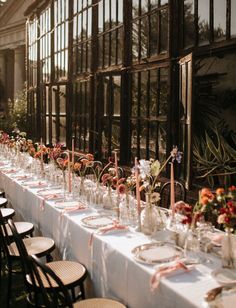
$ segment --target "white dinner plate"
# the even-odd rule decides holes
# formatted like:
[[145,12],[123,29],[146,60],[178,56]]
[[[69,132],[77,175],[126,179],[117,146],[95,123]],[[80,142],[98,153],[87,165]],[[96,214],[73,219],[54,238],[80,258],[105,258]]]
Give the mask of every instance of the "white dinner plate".
[[60,201],[62,202],[57,202],[55,203],[55,207],[61,209],[69,209],[78,208],[79,211],[80,207],[82,209],[87,209],[87,207],[77,201]]
[[104,215],[99,215],[95,216],[89,216],[82,219],[81,221],[83,225],[90,228],[97,229],[109,225],[113,224],[114,219],[111,217]]
[[217,282],[222,285],[236,284],[236,269],[220,268],[215,270],[212,273],[212,275]]
[[132,251],[133,257],[134,257],[136,261],[147,264],[157,264],[161,263],[170,262],[178,259],[183,256],[183,252],[182,249],[176,246],[163,242],[158,242],[154,243],[150,243],[142,245],[135,247]]

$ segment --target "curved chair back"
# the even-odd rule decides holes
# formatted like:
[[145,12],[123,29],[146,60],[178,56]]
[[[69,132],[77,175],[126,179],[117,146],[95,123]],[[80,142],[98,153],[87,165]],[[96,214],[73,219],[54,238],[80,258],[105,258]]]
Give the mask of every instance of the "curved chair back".
[[70,295],[68,291],[58,276],[46,265],[41,262],[36,256],[32,256],[28,255],[26,248],[23,241],[21,237],[17,231],[13,221],[9,218],[8,223],[13,235],[13,238],[15,242],[20,255],[20,257],[23,269],[24,278],[27,290],[29,293],[27,300],[32,306],[39,307],[45,307],[54,308],[62,306],[63,307],[72,307],[72,301]]
[[[35,292],[35,296],[38,296],[38,299],[35,298],[36,302],[38,302],[45,307],[55,308],[58,307],[68,307],[72,308],[73,307],[71,298],[67,288],[64,285],[60,278],[46,265],[41,262],[40,259],[33,255],[32,256],[28,256],[28,260],[30,265],[31,271],[30,277],[29,277]],[[45,288],[45,284],[47,284],[47,288]]]
[[[161,188],[160,191],[160,197],[161,199],[159,204],[161,207],[168,208],[170,207],[170,190],[171,182],[169,181],[165,183],[164,183]],[[184,186],[181,182],[177,181],[174,182],[175,196],[175,201],[179,201],[181,200],[185,202],[186,200],[186,191]]]

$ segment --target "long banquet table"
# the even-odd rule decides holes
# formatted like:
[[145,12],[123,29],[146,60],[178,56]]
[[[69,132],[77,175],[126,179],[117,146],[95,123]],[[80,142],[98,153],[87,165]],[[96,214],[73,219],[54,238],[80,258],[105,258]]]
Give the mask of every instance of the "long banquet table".
[[204,296],[207,291],[218,286],[218,283],[212,278],[211,273],[212,270],[221,266],[220,260],[214,256],[210,256],[212,261],[206,264],[199,264],[195,266],[195,269],[187,273],[183,273],[162,279],[158,288],[154,293],[150,289],[150,280],[155,270],[154,266],[142,264],[134,260],[131,251],[135,246],[150,242],[150,238],[133,230],[118,234],[94,235],[91,247],[88,245],[93,230],[85,227],[81,223],[81,219],[87,216],[94,215],[97,211],[92,208],[79,212],[62,214],[60,209],[55,208],[53,201],[45,201],[42,207],[42,200],[37,194],[38,189],[28,188],[24,187],[19,180],[14,179],[12,173],[4,173],[0,168],[0,185],[5,191],[9,202],[18,214],[26,221],[31,221],[42,235],[53,238],[62,257],[71,260],[77,260],[82,263],[87,267],[92,287],[92,295],[118,299],[130,308],[174,307],[178,308],[189,307],[206,307],[204,300]]

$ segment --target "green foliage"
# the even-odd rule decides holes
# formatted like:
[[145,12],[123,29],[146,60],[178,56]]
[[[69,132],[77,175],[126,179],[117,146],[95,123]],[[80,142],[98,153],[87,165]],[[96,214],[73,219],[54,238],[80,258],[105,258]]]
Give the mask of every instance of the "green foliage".
[[24,89],[18,96],[16,99],[12,100],[8,99],[8,105],[9,111],[7,115],[1,119],[0,120],[0,129],[1,129],[6,132],[10,133],[14,130],[17,129],[20,131],[26,132],[28,131],[27,110],[27,103],[26,92]]
[[205,133],[205,137],[197,137],[195,136],[193,144],[194,170],[196,174],[196,178],[201,179],[206,179],[211,187],[214,187],[215,182],[214,179],[218,178],[218,184],[222,184],[220,179],[223,178],[224,184],[225,186],[230,185],[233,177],[236,173],[236,153],[235,149],[231,147],[225,138],[221,135],[217,129],[214,129],[211,137],[206,131]]

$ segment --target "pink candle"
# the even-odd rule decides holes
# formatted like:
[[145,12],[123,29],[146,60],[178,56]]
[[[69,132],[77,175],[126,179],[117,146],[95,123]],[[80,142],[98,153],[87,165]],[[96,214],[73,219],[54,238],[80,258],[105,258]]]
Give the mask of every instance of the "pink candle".
[[139,178],[138,163],[137,157],[135,157],[135,170],[136,186],[136,193],[137,207],[138,215],[140,215],[141,211],[140,196],[140,192],[139,188],[140,190],[139,183]]
[[45,170],[44,169],[43,158],[43,147],[42,138],[40,139],[40,143],[41,157],[41,171]]
[[74,164],[74,157],[75,151],[74,142],[74,138],[72,138],[72,167]]
[[116,151],[114,152],[115,158],[115,166],[116,178],[118,179],[119,178],[118,171],[118,165],[117,152]]
[[71,180],[71,175],[70,160],[70,154],[68,151],[68,189],[69,193],[71,193],[71,189],[72,185]]
[[170,203],[172,204],[170,204],[172,212],[173,217],[174,215],[174,210],[175,198],[174,183],[174,165],[172,161],[170,164],[171,165],[170,174]]

